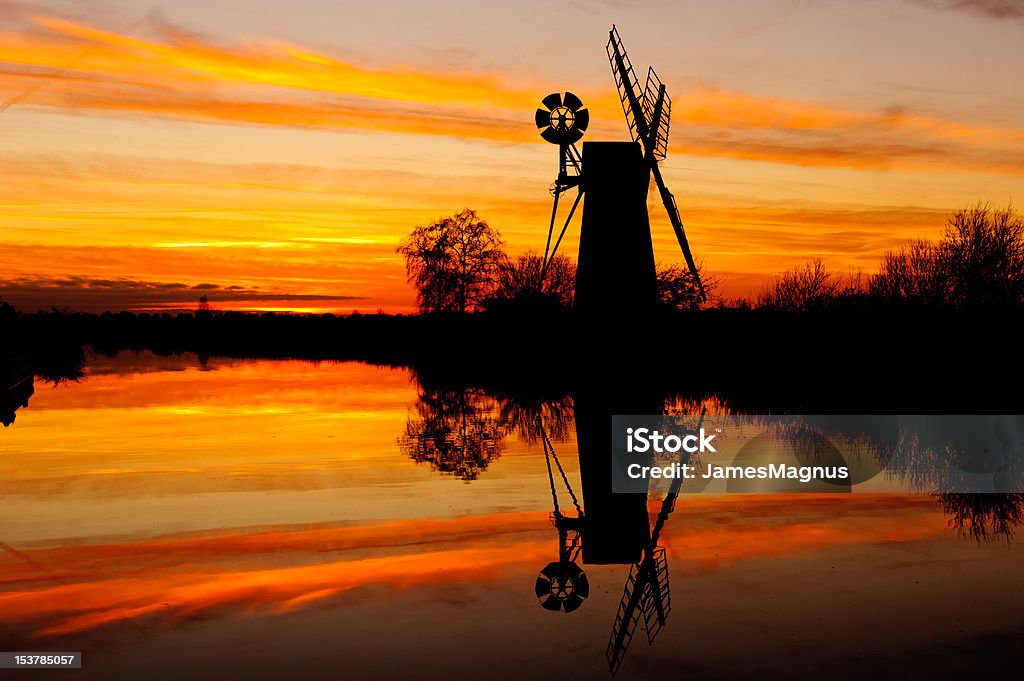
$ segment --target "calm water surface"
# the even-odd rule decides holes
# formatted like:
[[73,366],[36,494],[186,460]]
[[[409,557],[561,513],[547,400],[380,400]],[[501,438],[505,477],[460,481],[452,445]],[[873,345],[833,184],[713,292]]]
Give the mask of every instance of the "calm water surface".
[[[559,557],[559,535],[552,523],[552,479],[562,512],[573,512],[571,489],[582,502],[571,400],[543,407],[543,425],[557,459],[547,458],[535,416],[483,392],[428,394],[408,371],[356,364],[244,361],[124,354],[90,361],[84,381],[56,386],[36,382],[35,395],[0,439],[0,650],[84,651],[82,678],[294,678],[300,666],[312,678],[610,678],[609,655],[618,662],[616,678],[785,677],[803,673],[847,677],[901,668],[904,678],[943,677],[976,671],[979,658],[993,663],[1024,657],[1024,550],[1012,537],[981,543],[959,535],[934,499],[926,495],[705,495],[680,498],[661,535],[667,621],[650,644],[642,616],[631,638],[612,635],[624,595],[628,601],[631,564],[585,565],[590,594],[573,613],[545,610],[534,591],[539,570]],[[33,676],[64,679],[74,672],[52,671]],[[648,500],[652,522],[662,499]]]

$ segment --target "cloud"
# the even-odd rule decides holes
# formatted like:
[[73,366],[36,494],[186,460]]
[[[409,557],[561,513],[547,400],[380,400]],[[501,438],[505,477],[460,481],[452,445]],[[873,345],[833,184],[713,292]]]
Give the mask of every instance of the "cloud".
[[[73,112],[164,117],[192,121],[314,129],[352,129],[514,143],[541,143],[528,119],[544,83],[521,84],[508,74],[423,70],[401,65],[369,67],[285,43],[222,45],[162,24],[156,38],[146,39],[52,17],[40,17],[30,29],[0,34],[0,91],[13,93],[4,101]],[[673,153],[763,161],[803,166],[869,169],[960,170],[1018,175],[1024,170],[1024,133],[1019,130],[956,122],[917,113],[898,101],[878,110],[856,111],[811,101],[745,94],[707,84],[674,94],[673,123],[689,130],[684,143],[673,145]],[[594,119],[589,138],[620,137],[621,116],[615,91],[607,89],[586,98]],[[991,11],[1012,17],[1012,10],[990,3]]]
[[150,40],[101,29],[56,17],[35,17],[33,32],[8,33],[0,50],[0,60],[9,64],[60,70],[68,69],[116,79],[130,78],[141,84],[177,83],[195,86],[230,83],[355,96],[378,100],[396,100],[429,104],[445,104],[451,101],[517,109],[534,106],[537,97],[533,87],[515,88],[494,74],[465,72],[433,72],[401,65],[374,69],[286,43],[276,42],[233,47],[221,46],[163,24],[158,39]]
[[43,278],[25,277],[0,280],[0,295],[19,308],[28,310],[54,306],[84,311],[97,311],[127,309],[145,309],[194,308],[200,295],[206,295],[212,305],[229,305],[233,303],[289,303],[314,302],[322,305],[329,302],[362,300],[360,296],[282,293],[264,290],[254,287],[225,286],[211,283],[188,284],[173,282],[160,282],[125,279],[109,279],[78,276],[68,276],[57,278]]
[[966,11],[997,19],[1024,19],[1024,0],[913,0],[913,2],[937,9]]

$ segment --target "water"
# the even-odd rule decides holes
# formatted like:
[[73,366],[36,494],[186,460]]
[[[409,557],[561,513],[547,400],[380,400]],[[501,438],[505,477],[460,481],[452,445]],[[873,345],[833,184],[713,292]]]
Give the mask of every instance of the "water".
[[[665,626],[651,620],[652,644],[640,613],[632,636],[616,636],[616,617],[627,602],[632,564],[582,564],[590,590],[572,613],[545,610],[534,591],[540,569],[559,558],[560,536],[552,521],[554,484],[561,513],[576,515],[570,490],[583,502],[571,398],[544,405],[540,423],[535,410],[481,391],[425,390],[409,371],[356,364],[226,360],[129,354],[92,358],[82,381],[54,386],[36,381],[34,394],[0,441],[0,650],[84,651],[83,678],[295,678],[401,678],[584,679],[615,678],[710,678],[821,673],[842,677],[900,670],[905,679],[970,673],[1024,655],[1023,560],[1019,540],[1000,535],[987,542],[964,537],[930,495],[706,495],[681,497],[659,536],[665,555],[652,562]],[[646,504],[653,523],[663,500],[652,495]],[[554,458],[546,458],[543,434],[549,436]],[[58,679],[68,671],[35,672]]]

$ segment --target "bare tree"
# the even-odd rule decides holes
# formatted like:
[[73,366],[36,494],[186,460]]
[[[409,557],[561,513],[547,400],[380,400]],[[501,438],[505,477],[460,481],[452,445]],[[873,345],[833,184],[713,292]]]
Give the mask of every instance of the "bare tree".
[[986,305],[1001,306],[1019,304],[1024,300],[1024,220],[1010,208],[994,209],[988,205],[981,205],[958,211],[949,219],[944,237],[938,246],[938,259],[952,281],[952,294],[950,303],[956,306]]
[[956,307],[1020,305],[1024,300],[1024,221],[1012,208],[994,209],[986,204],[958,211],[949,217],[944,235],[938,243],[917,241],[884,256],[879,273],[870,281],[870,292],[883,302],[904,302],[929,305],[944,305]]
[[472,210],[465,209],[455,214],[428,225],[415,227],[407,238],[400,243],[396,251],[405,257],[408,278],[417,289],[417,301],[421,311],[464,311],[479,306],[493,285],[498,267],[504,256],[502,249],[503,242],[498,231],[492,228]]
[[883,256],[879,271],[870,281],[869,290],[872,295],[886,302],[906,302],[929,305],[945,303],[949,298],[951,283],[945,272],[939,266],[935,245],[921,240],[916,240]]
[[799,267],[777,276],[775,282],[758,294],[757,306],[789,311],[808,311],[819,309],[829,301],[835,299],[842,289],[841,283],[825,266],[819,257]]

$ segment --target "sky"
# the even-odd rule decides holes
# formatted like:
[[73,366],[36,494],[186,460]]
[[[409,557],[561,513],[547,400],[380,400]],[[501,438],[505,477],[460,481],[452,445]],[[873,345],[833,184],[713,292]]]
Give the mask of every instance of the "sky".
[[[1024,0],[732,0],[728,2],[398,2],[219,0],[0,0],[0,296],[22,309],[188,309],[204,293],[218,309],[411,312],[416,298],[394,247],[411,228],[469,207],[500,231],[511,254],[542,248],[552,203],[547,189],[557,172],[557,149],[539,138],[531,116],[548,92],[572,90],[589,106],[592,122],[584,140],[628,140],[604,49],[614,22],[639,73],[653,64],[673,99],[670,145],[662,173],[677,199],[695,257],[721,278],[725,297],[750,296],[776,274],[818,256],[837,272],[872,271],[883,253],[913,238],[937,238],[950,211],[984,201],[1003,206],[1018,198],[1024,169],[1024,91],[1017,85],[1024,56]],[[666,264],[682,261],[667,219],[653,191],[649,194],[656,258]],[[562,248],[576,255],[578,217]]]

